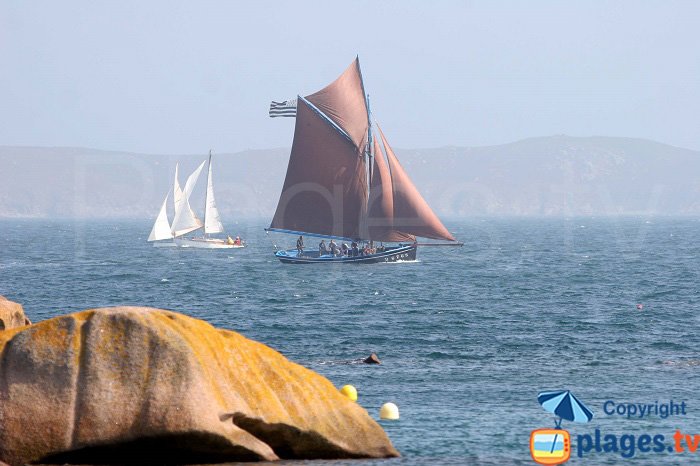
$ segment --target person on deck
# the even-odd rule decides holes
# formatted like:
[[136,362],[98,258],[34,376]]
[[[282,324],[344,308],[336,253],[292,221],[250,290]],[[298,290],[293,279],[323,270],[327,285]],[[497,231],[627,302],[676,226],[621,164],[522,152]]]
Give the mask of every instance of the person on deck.
[[347,245],[348,244],[343,243],[341,249],[341,255],[344,256],[348,256],[349,249]]
[[235,245],[241,245],[241,240],[239,236],[236,236],[236,237],[233,243]]
[[332,238],[329,243],[329,248],[332,255],[336,257],[337,253],[338,248],[336,243],[335,243]]
[[296,248],[299,256],[302,255],[304,246],[303,237],[301,236],[300,235],[296,243]]
[[351,246],[352,248],[352,255],[353,257],[357,257],[359,255],[359,251],[358,246],[356,242],[352,242]]
[[322,240],[319,245],[319,255],[322,256],[328,254],[328,250],[325,243],[325,240]]

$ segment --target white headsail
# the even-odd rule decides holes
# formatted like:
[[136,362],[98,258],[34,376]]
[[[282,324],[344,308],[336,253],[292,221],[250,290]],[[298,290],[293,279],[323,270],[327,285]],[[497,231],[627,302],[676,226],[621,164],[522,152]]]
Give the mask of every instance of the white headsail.
[[213,190],[212,171],[211,152],[209,157],[208,178],[205,205],[204,229],[205,233],[219,233],[224,231],[224,230],[216,204]]
[[171,230],[174,237],[180,236],[203,227],[203,223],[194,213],[189,203],[189,198],[193,190],[199,176],[204,166],[205,162],[202,163],[188,178],[183,193],[182,201],[176,207],[175,216]]
[[185,187],[183,191],[185,198],[189,199],[195,186],[199,176],[206,162],[206,160],[200,164],[197,168],[188,178],[186,182]]
[[179,175],[178,173],[179,163],[176,163],[173,191],[174,197],[173,195],[174,207],[174,212],[178,212],[177,211],[184,198],[183,192],[179,184]]
[[168,195],[166,195],[159,213],[147,241],[155,241],[159,240],[170,239],[173,237],[170,226],[168,221],[166,208],[168,197]]

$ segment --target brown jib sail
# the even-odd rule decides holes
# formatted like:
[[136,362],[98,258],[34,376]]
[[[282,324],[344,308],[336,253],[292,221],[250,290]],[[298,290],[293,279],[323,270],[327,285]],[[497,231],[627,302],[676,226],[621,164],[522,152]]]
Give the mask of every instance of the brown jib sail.
[[[393,231],[420,237],[450,241],[456,241],[445,227],[423,198],[401,165],[378,125],[377,125],[388,162],[393,199],[392,226]],[[382,153],[375,153],[375,160],[381,159]]]
[[379,131],[381,143],[373,134],[359,63],[357,58],[339,78],[323,89],[306,97],[298,97],[295,132],[286,178],[270,230],[301,234],[313,234],[355,239],[389,242],[414,242],[416,236],[451,241],[456,241],[422,197],[402,167],[383,134]]
[[394,188],[389,167],[383,155],[377,139],[374,139],[374,162],[368,201],[368,212],[365,224],[367,235],[371,240],[390,242],[415,242],[415,236],[396,230],[394,223],[395,218],[394,209]]

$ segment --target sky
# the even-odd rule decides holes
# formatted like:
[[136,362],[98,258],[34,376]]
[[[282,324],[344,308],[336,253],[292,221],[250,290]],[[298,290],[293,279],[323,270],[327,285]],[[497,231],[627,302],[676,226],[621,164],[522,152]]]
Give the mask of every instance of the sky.
[[502,144],[529,137],[554,135],[639,137],[699,151],[700,140],[700,1],[381,1],[165,1],[49,1],[3,0],[0,4],[0,145],[65,146],[164,154],[206,153],[210,148],[223,152],[291,146],[294,119],[267,117],[270,102],[313,93],[334,80],[358,54],[373,112],[394,147],[417,148]]

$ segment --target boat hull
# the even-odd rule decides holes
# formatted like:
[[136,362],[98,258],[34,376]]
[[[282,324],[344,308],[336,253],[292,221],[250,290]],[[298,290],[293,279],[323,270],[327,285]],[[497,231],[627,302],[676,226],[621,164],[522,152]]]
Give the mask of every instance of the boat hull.
[[231,244],[224,240],[212,238],[175,238],[174,241],[178,247],[187,248],[212,249],[230,249],[243,248],[244,244]]
[[177,243],[176,245],[173,241],[156,241],[154,242],[153,243],[153,247],[160,248],[164,248],[177,247]]
[[417,245],[414,244],[393,247],[381,252],[370,255],[366,255],[333,257],[329,255],[319,256],[318,251],[304,251],[300,257],[296,249],[278,251],[275,255],[282,263],[299,264],[328,263],[357,264],[386,263],[404,261],[415,261],[417,253]]

